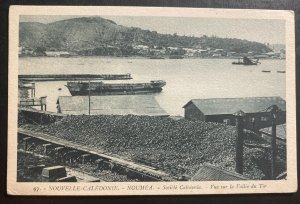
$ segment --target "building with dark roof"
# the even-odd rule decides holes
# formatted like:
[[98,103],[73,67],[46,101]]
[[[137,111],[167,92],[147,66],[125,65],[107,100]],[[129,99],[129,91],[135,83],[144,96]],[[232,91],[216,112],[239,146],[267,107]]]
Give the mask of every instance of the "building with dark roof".
[[[149,95],[112,95],[108,96],[90,96],[90,115],[126,115],[130,114],[135,115],[161,116],[169,116],[160,106],[153,96]],[[60,96],[57,101],[57,105],[58,113],[73,115],[89,115],[89,96]]]
[[226,171],[211,165],[202,165],[197,172],[191,179],[191,181],[225,181],[244,180],[250,180],[239,173]]
[[241,110],[246,114],[245,119],[246,128],[257,131],[262,128],[271,126],[271,115],[267,110],[270,106],[275,105],[279,106],[280,111],[278,115],[278,124],[282,124],[285,123],[286,117],[286,102],[280,97],[248,97],[244,98],[223,98],[201,99],[192,99],[185,105],[183,107],[185,110],[185,118],[189,120],[199,120],[209,122],[225,123],[229,125],[235,125],[235,118],[233,114]]

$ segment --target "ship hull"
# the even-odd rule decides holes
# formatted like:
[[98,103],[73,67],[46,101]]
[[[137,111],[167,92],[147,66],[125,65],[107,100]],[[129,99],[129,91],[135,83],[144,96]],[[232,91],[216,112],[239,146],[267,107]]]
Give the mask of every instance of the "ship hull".
[[130,95],[145,94],[158,93],[162,91],[162,87],[166,84],[163,80],[158,82],[145,83],[131,84],[106,84],[99,82],[91,82],[90,84],[85,82],[82,83],[70,82],[67,85],[67,87],[72,96],[83,96],[90,95],[94,96],[105,95]]
[[108,95],[134,95],[145,94],[158,93],[162,91],[162,88],[152,88],[154,89],[134,90],[118,90],[110,91],[112,90],[106,91],[94,91],[82,90],[77,91],[73,90],[74,91],[69,90],[72,96],[86,96],[90,94],[91,96]]

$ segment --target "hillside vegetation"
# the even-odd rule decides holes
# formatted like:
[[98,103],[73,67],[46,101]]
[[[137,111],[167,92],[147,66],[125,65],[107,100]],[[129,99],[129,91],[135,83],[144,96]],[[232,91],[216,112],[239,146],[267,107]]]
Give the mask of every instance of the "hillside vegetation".
[[250,51],[257,53],[264,53],[271,50],[266,45],[256,42],[251,42],[246,40],[226,38],[221,38],[214,36],[210,37],[205,35],[201,37],[181,36],[174,34],[161,34],[154,31],[145,30],[138,28],[121,26],[110,20],[99,17],[84,17],[52,22],[54,23],[45,24],[34,22],[21,22],[20,25],[19,41],[20,46],[29,47],[34,49],[38,48],[71,51],[79,54],[92,55],[111,55],[122,54],[135,55],[137,51],[133,49],[133,45],[145,45],[150,48],[157,47],[160,49],[169,47],[207,49],[223,49],[229,52],[246,53]]

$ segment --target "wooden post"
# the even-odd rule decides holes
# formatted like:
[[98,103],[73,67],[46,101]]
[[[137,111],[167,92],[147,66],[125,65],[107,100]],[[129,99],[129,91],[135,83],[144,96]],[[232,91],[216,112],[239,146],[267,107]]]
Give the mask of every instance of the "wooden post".
[[35,97],[35,83],[32,83],[32,97]]
[[30,137],[25,137],[24,139],[23,137],[24,146],[24,150],[27,151],[28,147],[28,140],[32,138]]
[[49,151],[49,146],[50,148],[51,144],[43,144],[44,150],[44,155],[47,156]]
[[81,155],[82,159],[82,165],[84,165],[86,163],[87,159],[86,158],[91,155],[87,154],[83,154],[85,155]]
[[234,114],[236,118],[236,128],[237,132],[236,141],[236,172],[240,174],[243,174],[243,147],[244,139],[243,135],[244,123],[244,118],[245,114],[245,113],[241,110],[235,113]]
[[89,110],[89,116],[90,114],[90,78],[89,81],[89,91],[88,98],[89,108],[88,106]]
[[97,170],[101,170],[102,172],[103,168],[103,161],[105,160],[101,159],[97,159],[95,162],[97,166]]
[[271,113],[272,127],[272,132],[271,149],[271,179],[276,179],[276,162],[277,152],[276,135],[276,128],[278,116],[278,112],[279,110],[278,106],[274,105],[271,108],[270,115]]

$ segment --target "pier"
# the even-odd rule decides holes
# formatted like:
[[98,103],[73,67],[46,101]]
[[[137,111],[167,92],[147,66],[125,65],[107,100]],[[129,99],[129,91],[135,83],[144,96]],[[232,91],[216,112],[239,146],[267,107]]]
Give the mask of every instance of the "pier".
[[40,107],[42,111],[46,111],[47,109],[47,103],[46,98],[48,97],[44,96],[43,97],[37,98],[20,98],[19,101],[19,106],[26,107],[36,106],[40,106]]
[[32,75],[18,75],[19,80],[26,81],[56,81],[75,80],[122,80],[128,80],[132,79],[131,74],[129,73],[125,74],[52,74]]

